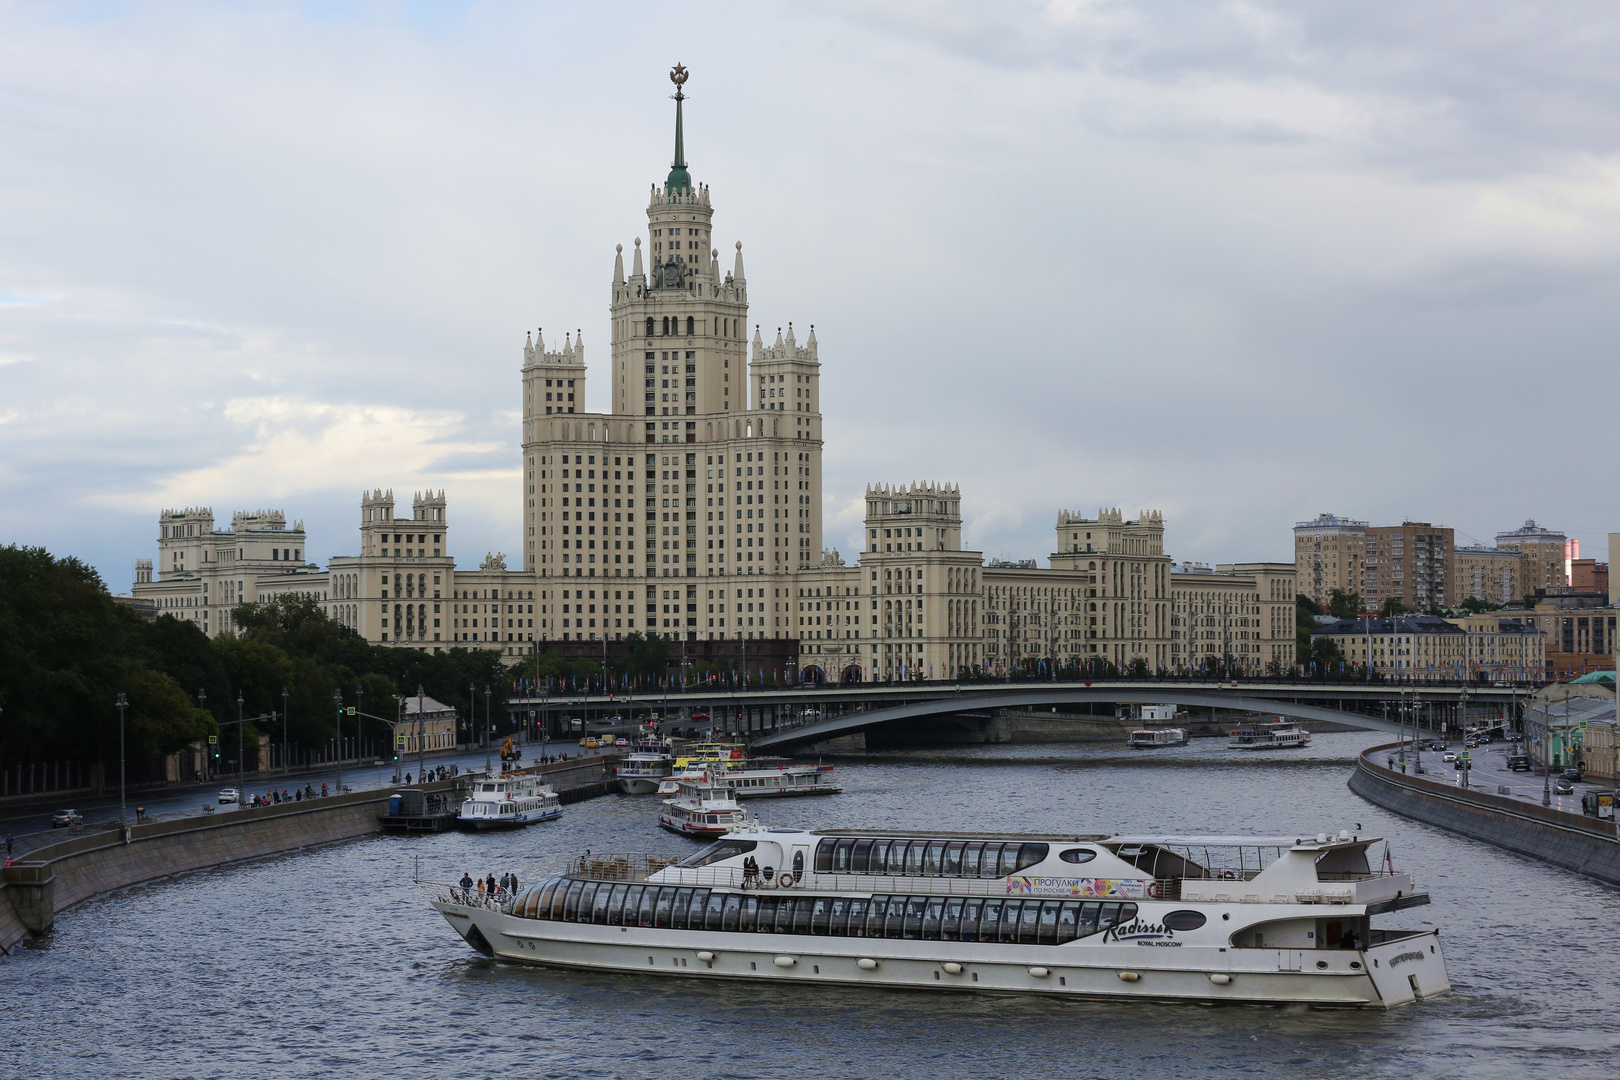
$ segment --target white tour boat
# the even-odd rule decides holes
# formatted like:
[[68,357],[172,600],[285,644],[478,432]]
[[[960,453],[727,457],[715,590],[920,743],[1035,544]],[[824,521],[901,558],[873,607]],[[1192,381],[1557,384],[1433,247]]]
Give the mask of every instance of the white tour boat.
[[1375,917],[1429,901],[1410,875],[1380,868],[1367,855],[1376,838],[1340,834],[1305,837],[968,835],[874,831],[806,831],[739,827],[691,857],[586,855],[499,906],[451,885],[425,885],[432,903],[475,950],[504,959],[586,969],[767,981],[1162,1000],[1386,1008],[1450,991],[1438,930],[1374,928]]
[[709,776],[714,784],[726,787],[735,799],[806,796],[841,793],[842,788],[831,779],[832,765],[793,765],[785,759],[761,759],[736,763],[742,767],[709,772],[691,768],[666,778],[657,791],[669,797],[677,793],[682,782]]
[[729,789],[719,782],[716,774],[705,773],[695,777],[682,778],[676,781],[677,793],[664,801],[659,819],[659,826],[682,835],[711,838],[722,835],[735,826],[742,826],[747,819]]
[[1233,731],[1227,749],[1256,750],[1294,748],[1307,746],[1311,739],[1310,734],[1297,724],[1291,723],[1278,718],[1274,723],[1240,726]]
[[616,783],[622,793],[632,795],[652,794],[659,791],[661,783],[673,773],[673,759],[669,754],[654,750],[637,750],[620,761],[615,768]]
[[563,811],[558,794],[535,777],[519,774],[496,777],[480,777],[470,780],[470,790],[459,811],[456,821],[464,828],[479,830],[515,828],[560,817]]
[[1177,728],[1138,729],[1131,733],[1128,741],[1130,748],[1149,749],[1170,746],[1183,746],[1188,744],[1188,734],[1185,729]]

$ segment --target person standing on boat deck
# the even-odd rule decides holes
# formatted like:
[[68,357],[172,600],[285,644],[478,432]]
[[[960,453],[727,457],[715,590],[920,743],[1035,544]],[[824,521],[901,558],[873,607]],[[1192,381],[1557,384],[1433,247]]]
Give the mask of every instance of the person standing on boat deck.
[[468,873],[464,872],[463,878],[460,880],[460,885],[463,890],[471,890],[474,884],[473,880]]
[[743,887],[747,888],[758,885],[759,869],[757,862],[753,856],[749,855],[745,859],[743,866]]
[[477,882],[476,890],[479,898],[481,900],[486,896],[486,884],[485,880],[481,878]]

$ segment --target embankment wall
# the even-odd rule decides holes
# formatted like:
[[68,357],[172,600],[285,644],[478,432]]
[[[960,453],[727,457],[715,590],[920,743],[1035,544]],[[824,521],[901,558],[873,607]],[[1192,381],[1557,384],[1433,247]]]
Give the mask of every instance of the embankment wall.
[[[116,827],[92,831],[35,849],[0,875],[0,953],[8,953],[30,933],[43,933],[53,925],[56,915],[77,903],[104,892],[181,873],[318,846],[378,832],[393,788],[387,787],[325,798],[152,822],[129,827],[127,843]],[[571,803],[609,790],[607,766],[616,756],[580,762],[561,762],[536,770]],[[456,790],[457,779],[418,787],[429,792]]]
[[1620,842],[1615,839],[1614,824],[1477,789],[1461,789],[1441,781],[1403,773],[1379,763],[1378,757],[1388,758],[1393,746],[1380,746],[1361,754],[1348,786],[1361,797],[1389,811],[1616,885],[1620,885]]

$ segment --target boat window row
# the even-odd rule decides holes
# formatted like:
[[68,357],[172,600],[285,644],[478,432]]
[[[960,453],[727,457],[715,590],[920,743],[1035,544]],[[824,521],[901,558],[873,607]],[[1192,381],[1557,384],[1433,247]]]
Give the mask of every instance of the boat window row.
[[603,882],[558,878],[531,886],[503,908],[509,914],[532,919],[667,929],[796,934],[822,936],[989,942],[1056,945],[1095,934],[1136,918],[1136,904],[1107,901],[884,895],[868,897],[754,895],[697,888]]
[[825,838],[818,842],[815,857],[816,872],[922,877],[960,877],[997,878],[1012,875],[1047,858],[1049,845],[1042,843],[948,840],[916,840],[869,838]]

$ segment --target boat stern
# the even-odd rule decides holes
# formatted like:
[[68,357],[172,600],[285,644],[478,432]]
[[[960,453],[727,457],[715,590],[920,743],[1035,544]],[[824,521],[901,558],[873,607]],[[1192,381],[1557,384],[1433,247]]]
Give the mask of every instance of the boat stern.
[[1412,932],[1374,931],[1375,936],[1384,938],[1364,950],[1364,963],[1384,1007],[1391,1007],[1448,993],[1451,989],[1438,930]]

